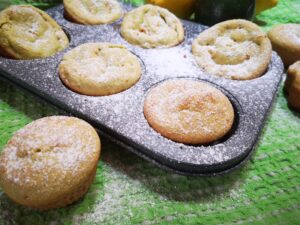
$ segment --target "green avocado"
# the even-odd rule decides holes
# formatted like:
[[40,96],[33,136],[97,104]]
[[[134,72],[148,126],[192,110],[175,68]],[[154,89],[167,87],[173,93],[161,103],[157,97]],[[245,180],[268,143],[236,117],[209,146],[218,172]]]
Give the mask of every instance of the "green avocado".
[[255,0],[197,0],[196,3],[195,18],[196,22],[210,26],[223,21],[231,19],[245,19],[250,20],[254,17],[255,11]]

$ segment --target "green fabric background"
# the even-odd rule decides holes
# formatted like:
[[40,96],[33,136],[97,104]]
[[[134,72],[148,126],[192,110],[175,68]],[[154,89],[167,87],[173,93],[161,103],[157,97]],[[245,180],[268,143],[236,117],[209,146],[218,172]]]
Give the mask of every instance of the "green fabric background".
[[[87,195],[80,201],[66,208],[45,212],[41,212],[24,208],[13,203],[0,191],[0,225],[16,224],[33,225],[81,224],[85,225],[100,224],[239,224],[300,224],[300,115],[289,109],[281,87],[278,97],[274,105],[254,156],[243,168],[221,177],[199,178],[179,176],[162,170],[103,138],[103,150],[96,178]],[[33,120],[45,116],[61,114],[58,110],[15,88],[0,80],[0,150],[4,146],[14,132]],[[256,22],[266,30],[275,23],[300,22],[300,0],[282,0],[277,7],[263,13],[257,17]],[[46,4],[42,3],[35,4],[44,7],[57,3],[57,0],[51,0]]]

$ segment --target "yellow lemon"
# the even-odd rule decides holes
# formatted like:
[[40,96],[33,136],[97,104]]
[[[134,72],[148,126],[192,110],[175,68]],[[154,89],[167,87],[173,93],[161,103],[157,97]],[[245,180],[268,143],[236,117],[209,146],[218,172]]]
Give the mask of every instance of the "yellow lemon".
[[179,17],[184,18],[188,18],[192,15],[194,7],[194,5],[196,1],[194,0],[175,0],[177,1],[171,0],[146,0],[147,3],[157,5],[161,7],[163,7],[169,10]]
[[261,12],[271,8],[277,5],[278,4],[278,0],[256,0],[256,14],[259,14]]

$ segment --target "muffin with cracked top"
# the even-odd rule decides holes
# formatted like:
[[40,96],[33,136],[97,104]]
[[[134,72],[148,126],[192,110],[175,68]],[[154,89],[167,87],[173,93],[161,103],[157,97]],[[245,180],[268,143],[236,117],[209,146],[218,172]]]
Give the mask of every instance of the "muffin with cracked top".
[[250,80],[261,76],[266,71],[271,60],[272,52],[272,47],[270,41],[265,33],[255,24],[249,21],[238,19],[240,20],[230,20],[217,24],[201,33],[194,41],[192,47],[192,52],[195,57],[198,64],[204,71],[210,74],[234,80]]
[[10,58],[17,59],[31,59],[49,57],[64,49],[68,46],[69,42],[68,38],[60,26],[46,13],[41,10],[29,5],[13,5],[0,12],[0,55]]

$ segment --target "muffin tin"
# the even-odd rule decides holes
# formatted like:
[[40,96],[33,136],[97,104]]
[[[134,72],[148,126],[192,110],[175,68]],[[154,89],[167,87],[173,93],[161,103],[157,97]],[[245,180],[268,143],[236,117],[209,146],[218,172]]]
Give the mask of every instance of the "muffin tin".
[[[249,158],[254,149],[273,100],[276,95],[283,73],[283,65],[277,54],[273,53],[271,62],[265,74],[257,79],[245,81],[235,81],[207,74],[199,68],[191,52],[192,41],[207,27],[187,21],[182,21],[185,28],[185,41],[178,46],[166,49],[144,49],[130,44],[122,38],[119,31],[122,19],[110,25],[89,26],[72,23],[65,19],[63,15],[63,5],[51,9],[47,11],[63,28],[70,38],[70,47],[50,58],[30,60],[16,60],[0,58],[0,70],[2,77],[20,86],[41,97],[47,101],[93,124],[100,132],[131,151],[163,168],[187,175],[199,175],[203,176],[221,174],[238,167]],[[217,142],[202,146],[191,146],[174,142],[163,137],[152,129],[148,124],[143,113],[143,107],[144,99],[150,89],[159,83],[168,79],[193,79],[211,83],[229,97],[235,109],[236,118],[231,133]],[[109,96],[99,97],[84,96],[71,91],[63,85],[59,78],[58,71],[58,66],[64,54],[71,49],[86,42],[110,42],[124,45],[141,60],[143,67],[142,76],[139,82],[131,88],[121,93]],[[125,12],[133,8],[129,5],[123,4]]]

